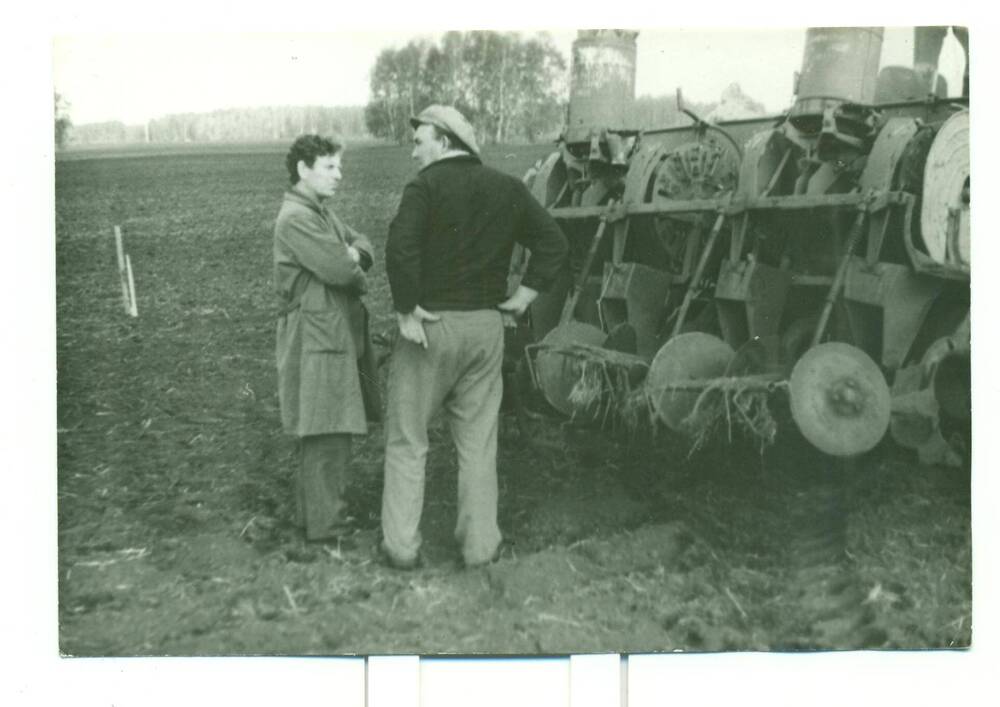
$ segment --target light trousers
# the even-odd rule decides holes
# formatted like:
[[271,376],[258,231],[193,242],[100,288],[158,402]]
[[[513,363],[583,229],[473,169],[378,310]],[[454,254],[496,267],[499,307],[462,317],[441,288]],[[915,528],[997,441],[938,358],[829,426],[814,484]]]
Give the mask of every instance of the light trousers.
[[382,508],[383,544],[396,561],[409,562],[416,558],[422,541],[419,529],[424,500],[425,468],[428,445],[428,425],[439,410],[445,414],[458,455],[457,521],[455,535],[467,565],[489,562],[499,546],[502,537],[497,523],[498,489],[496,467],[498,420],[502,394],[503,327],[500,312],[492,310],[436,312],[441,320],[424,324],[428,342],[427,349],[399,337],[392,354],[388,386],[388,404],[386,430],[385,479]]

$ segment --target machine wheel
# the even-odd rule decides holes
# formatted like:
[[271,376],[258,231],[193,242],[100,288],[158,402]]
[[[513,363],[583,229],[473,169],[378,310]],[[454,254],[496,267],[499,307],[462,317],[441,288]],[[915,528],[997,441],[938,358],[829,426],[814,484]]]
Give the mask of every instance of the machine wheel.
[[890,422],[891,404],[889,388],[881,371],[871,358],[858,348],[838,342],[829,342],[810,349],[794,366],[789,382],[789,392],[792,416],[804,437],[819,450],[834,456],[852,456],[871,450],[883,438]]

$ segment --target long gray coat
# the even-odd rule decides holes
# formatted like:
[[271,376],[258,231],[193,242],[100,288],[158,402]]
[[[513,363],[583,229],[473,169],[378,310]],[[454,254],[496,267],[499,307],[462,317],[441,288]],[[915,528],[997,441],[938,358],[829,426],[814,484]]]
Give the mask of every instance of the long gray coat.
[[362,434],[367,432],[366,405],[368,401],[369,418],[377,420],[381,410],[378,400],[366,399],[374,390],[374,366],[363,372],[373,384],[363,391],[360,371],[374,360],[367,338],[367,313],[360,298],[367,288],[365,272],[348,254],[348,244],[363,253],[362,261],[370,266],[373,259],[371,244],[365,237],[344,224],[326,207],[293,187],[286,194],[275,225],[274,250],[274,279],[282,310],[278,320],[276,349],[279,401],[284,432],[300,436],[334,433]]

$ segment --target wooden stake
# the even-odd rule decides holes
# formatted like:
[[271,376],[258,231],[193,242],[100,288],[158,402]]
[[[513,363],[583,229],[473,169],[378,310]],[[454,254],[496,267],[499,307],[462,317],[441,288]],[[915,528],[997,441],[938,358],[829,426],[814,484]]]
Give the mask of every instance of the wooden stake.
[[124,309],[126,313],[131,313],[131,300],[129,290],[127,270],[123,246],[123,242],[121,230],[119,226],[115,225],[114,230],[119,277],[123,300]]
[[133,317],[138,317],[137,304],[135,297],[135,290],[133,274],[130,257],[127,253],[125,256],[126,264],[129,304],[128,313]]

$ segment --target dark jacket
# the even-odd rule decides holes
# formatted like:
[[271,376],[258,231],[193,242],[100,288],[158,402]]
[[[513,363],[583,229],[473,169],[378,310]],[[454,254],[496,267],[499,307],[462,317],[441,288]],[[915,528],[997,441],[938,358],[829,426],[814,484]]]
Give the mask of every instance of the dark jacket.
[[368,240],[338,219],[333,212],[293,187],[286,194],[274,228],[274,279],[281,310],[278,321],[276,347],[279,400],[284,431],[299,436],[332,433],[366,433],[366,418],[376,420],[381,416],[373,353],[368,343],[367,314],[360,298],[367,288],[364,270],[350,258],[346,246],[353,245],[362,255],[362,263],[371,266],[372,248]]
[[386,249],[386,265],[395,310],[409,314],[418,304],[428,310],[464,310],[491,309],[507,298],[507,280],[514,243],[520,243],[532,253],[521,284],[536,290],[547,290],[565,262],[568,247],[561,229],[518,178],[483,165],[476,156],[464,155],[439,160],[422,169],[414,180],[406,185],[397,214],[391,224]]

